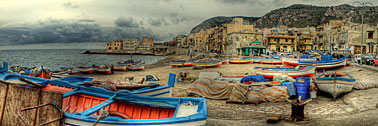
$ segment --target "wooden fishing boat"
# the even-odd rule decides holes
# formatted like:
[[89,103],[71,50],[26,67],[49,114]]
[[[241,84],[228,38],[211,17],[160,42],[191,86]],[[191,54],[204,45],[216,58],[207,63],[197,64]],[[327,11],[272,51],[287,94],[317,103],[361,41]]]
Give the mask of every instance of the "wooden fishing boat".
[[253,58],[249,57],[247,58],[231,58],[229,61],[229,63],[234,64],[252,64],[253,62]]
[[[20,75],[16,74],[2,73],[0,73],[0,81],[22,85],[27,85],[25,84],[31,83],[40,87],[44,90],[54,91],[56,92],[65,93],[84,86],[88,87],[89,86],[93,86],[93,78],[89,77],[79,76],[74,76],[62,78],[54,80],[50,80],[42,78],[33,77]],[[168,85],[160,85],[152,87],[144,87],[138,89],[128,90],[132,93],[144,96],[163,97],[171,97],[172,95],[172,89],[174,86],[175,78],[175,74],[171,73],[170,72],[168,83]],[[24,78],[22,79],[29,81],[27,82],[23,81],[19,78]],[[124,90],[120,90],[121,93]]]
[[266,78],[273,78],[275,74],[276,75],[286,75],[294,78],[299,77],[313,77],[315,73],[315,67],[313,66],[309,66],[305,67],[300,67],[297,69],[293,67],[278,67],[274,68],[266,67],[256,67],[253,69],[257,72],[254,72],[258,75],[262,75]]
[[317,58],[284,58],[286,57],[282,58],[282,61],[284,65],[291,66],[298,66],[299,64],[299,62],[304,61],[314,61],[315,63],[316,59]]
[[282,64],[282,59],[268,58],[270,59],[260,59],[260,63],[263,64]]
[[127,69],[127,65],[114,65],[113,68],[113,70],[118,71],[126,71]]
[[111,68],[109,67],[98,67],[94,68],[95,72],[97,72],[103,74],[111,74]]
[[[328,61],[323,61],[319,62],[315,61],[299,61],[299,65],[302,66],[316,66],[317,69],[326,69],[330,68],[345,67],[347,62],[347,57],[342,58]],[[294,65],[296,63],[292,61],[287,61],[284,63],[290,63]]]
[[316,77],[316,81],[317,85],[320,90],[329,94],[333,96],[334,99],[341,94],[347,93],[351,91],[353,89],[355,81],[356,81],[350,74],[346,72],[342,73],[338,72],[325,72],[320,75]]
[[144,61],[141,60],[135,61],[131,59],[127,59],[129,60],[121,61],[116,62],[120,65],[131,65],[144,64]]
[[127,67],[128,70],[135,71],[144,70],[145,69],[144,65],[131,65]]
[[92,67],[88,67],[78,66],[77,68],[79,72],[84,73],[90,74],[94,72],[94,68]]
[[174,60],[176,61],[171,61],[170,64],[172,67],[191,67],[193,65],[193,61],[189,60]]
[[254,57],[253,60],[254,63],[260,63],[260,60],[263,59],[270,59],[266,57]]
[[[205,125],[207,114],[206,102],[205,98],[184,98],[172,97],[168,98],[162,97],[149,97],[136,95],[128,92],[116,93],[97,88],[84,87],[74,91],[65,93],[63,101],[63,111],[65,111],[65,124],[70,125],[94,125],[94,124],[107,126],[114,125],[185,125],[190,126]],[[98,118],[101,114],[109,113],[109,115]],[[86,101],[81,102],[82,98]]]
[[[127,91],[119,92],[106,91],[105,89],[93,87],[85,87],[81,86],[81,87],[64,93],[62,107],[62,109],[65,113],[65,125],[102,125],[106,126],[121,125],[183,125],[194,126],[205,125],[207,117],[207,113],[206,98],[190,98],[168,97],[154,97],[137,95]],[[53,85],[66,82],[59,80],[49,80],[47,81]],[[45,83],[47,79],[38,78],[43,80],[39,83]],[[0,83],[10,83],[2,81]],[[30,78],[36,79],[35,77]]]
[[35,77],[49,79],[51,77],[52,73],[49,69],[45,68],[42,66],[41,67],[32,69],[31,72],[32,70],[32,74],[28,74],[25,76],[33,76]]
[[222,59],[222,64],[229,64],[229,59]]
[[193,63],[193,68],[195,69],[206,68],[210,68],[221,67],[222,65],[222,60],[213,60],[215,61],[201,62],[197,62]]

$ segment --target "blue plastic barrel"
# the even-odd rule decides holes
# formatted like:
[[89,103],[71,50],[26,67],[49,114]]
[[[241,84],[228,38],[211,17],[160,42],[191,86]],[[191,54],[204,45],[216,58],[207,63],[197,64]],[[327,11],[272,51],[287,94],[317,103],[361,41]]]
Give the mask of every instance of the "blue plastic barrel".
[[297,76],[296,81],[294,84],[296,87],[297,94],[297,98],[299,98],[300,95],[302,97],[300,98],[304,100],[310,98],[310,92],[309,94],[310,88],[310,83],[311,79],[307,77],[298,77]]

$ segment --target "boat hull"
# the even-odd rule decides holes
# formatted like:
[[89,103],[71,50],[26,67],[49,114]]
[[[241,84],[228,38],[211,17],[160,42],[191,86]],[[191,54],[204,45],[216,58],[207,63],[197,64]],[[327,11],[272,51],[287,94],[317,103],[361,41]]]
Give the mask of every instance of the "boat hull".
[[134,71],[143,70],[145,69],[145,67],[141,65],[132,65],[128,67],[128,70]]
[[93,68],[78,68],[78,71],[82,73],[88,73],[89,74],[94,72]]
[[118,71],[126,71],[127,70],[127,66],[125,65],[117,66],[119,65],[115,66],[114,65],[113,70]]
[[282,60],[278,59],[260,59],[260,64],[282,64]]
[[285,61],[286,64],[293,66],[301,65],[302,66],[316,66],[316,69],[328,69],[341,67],[345,67],[347,63],[347,57],[345,57],[341,59],[334,60],[330,62],[301,62],[295,63],[298,61]]
[[[260,69],[260,70],[255,68],[256,70],[256,72],[254,72],[258,75],[262,75],[266,78],[272,78],[276,75],[284,75],[289,76],[294,78],[299,77],[310,77],[310,78],[314,76],[315,74],[315,67],[314,67],[310,66],[312,67],[308,67],[301,69],[296,70],[293,68],[289,69],[281,68],[277,68],[265,69],[264,67],[264,70]],[[258,66],[257,68],[259,68]]]
[[317,60],[312,58],[310,59],[305,59],[291,58],[284,58],[286,57],[282,58],[282,62],[288,66],[298,66],[300,61],[315,61]]
[[170,62],[171,67],[191,67],[193,65],[192,62]]
[[[198,120],[200,121],[186,122],[179,123],[165,124],[134,124],[135,125],[131,124],[96,124],[96,126],[115,126],[119,125],[136,126],[152,126],[156,125],[163,126],[205,126],[206,120]],[[66,118],[65,121],[65,125],[68,126],[89,126],[93,125],[93,122],[89,122],[83,121],[76,119]]]
[[221,67],[222,65],[222,61],[217,61],[219,62],[209,63],[195,63],[193,64],[193,68],[212,68]]
[[228,63],[233,64],[252,64],[253,63],[253,59],[232,59],[228,61],[230,62]]
[[319,89],[320,90],[329,94],[332,95],[334,99],[341,94],[347,93],[351,91],[352,90],[354,86],[354,82],[348,81],[336,80],[317,80],[317,85]]
[[96,68],[95,71],[102,74],[111,74],[111,68],[107,67],[109,68]]

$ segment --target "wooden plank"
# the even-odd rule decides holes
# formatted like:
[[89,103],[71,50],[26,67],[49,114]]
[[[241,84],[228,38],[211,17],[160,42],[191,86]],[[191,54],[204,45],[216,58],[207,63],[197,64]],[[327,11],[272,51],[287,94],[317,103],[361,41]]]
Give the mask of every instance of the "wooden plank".
[[[56,108],[50,105],[49,106],[45,106],[37,109],[37,115],[36,124],[39,124],[59,118],[61,114]],[[39,105],[50,103],[54,103],[60,108],[62,108],[63,96],[63,94],[62,93],[47,91],[41,91],[41,96],[39,100]],[[49,126],[60,126],[60,121],[56,121],[48,125]]]
[[[37,106],[39,97],[40,89],[24,87],[13,85],[9,85],[7,94],[6,99],[5,107],[3,115],[2,125],[8,126],[9,125],[18,125],[16,126],[24,125],[23,121],[18,117],[17,112],[19,110],[23,108],[35,106]],[[36,117],[36,109],[32,110],[30,110],[22,112],[21,114],[25,119],[29,121],[30,125],[34,125],[34,121]]]
[[3,113],[4,111],[6,99],[7,89],[7,84],[3,83],[0,82],[0,125],[1,125]]

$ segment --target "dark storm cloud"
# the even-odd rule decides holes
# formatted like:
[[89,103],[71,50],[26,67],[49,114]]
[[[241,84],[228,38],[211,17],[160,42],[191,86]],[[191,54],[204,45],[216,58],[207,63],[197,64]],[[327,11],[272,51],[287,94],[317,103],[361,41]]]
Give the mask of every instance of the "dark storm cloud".
[[115,24],[120,27],[136,28],[139,28],[139,24],[135,22],[134,21],[133,17],[129,17],[127,18],[123,17],[119,17],[115,20]]
[[152,26],[162,26],[163,25],[168,26],[170,24],[165,18],[161,18],[155,19],[149,18],[148,21]]
[[156,20],[151,19],[150,22],[152,23],[149,23],[153,26],[161,26],[162,24],[161,20],[160,19],[156,19]]
[[81,19],[83,20],[79,20],[79,22],[95,22],[95,20],[85,19]]
[[44,22],[37,26],[27,27],[2,27],[0,30],[0,45],[11,45],[30,44],[53,43],[69,43],[92,42],[102,42],[122,39],[125,38],[139,38],[143,36],[152,37],[157,41],[168,40],[173,35],[162,35],[154,34],[151,29],[142,27],[138,28],[116,27],[103,27],[99,25],[95,24],[81,23],[77,23],[59,20],[50,20],[45,22]]
[[184,22],[188,20],[188,18],[184,16],[180,15],[178,14],[180,13],[174,12],[172,13],[170,13],[169,16],[170,19],[173,24],[179,24]]
[[80,6],[72,4],[71,2],[66,2],[68,3],[63,3],[62,5],[69,8],[78,8]]

